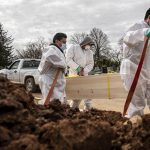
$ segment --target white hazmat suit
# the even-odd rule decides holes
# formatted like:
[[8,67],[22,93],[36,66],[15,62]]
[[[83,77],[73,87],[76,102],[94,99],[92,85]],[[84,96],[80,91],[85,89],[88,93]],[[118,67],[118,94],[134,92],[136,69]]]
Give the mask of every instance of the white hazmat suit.
[[[145,22],[143,21],[141,21],[135,24],[131,27],[129,29],[125,35],[123,41],[124,41],[123,48],[123,59],[121,64],[120,73],[126,90],[129,91],[131,85],[133,81],[135,73],[137,69],[142,53],[142,52],[144,45],[144,35],[145,31],[149,28],[149,25]],[[150,106],[150,45],[148,45],[147,51],[143,65],[137,85],[136,89],[131,102],[128,109],[128,115],[126,115],[130,118],[135,115],[143,115],[144,113],[144,111],[143,111],[146,104],[145,99],[147,100],[147,105]]]
[[54,45],[51,45],[49,46],[43,50],[41,61],[39,66],[38,69],[40,73],[39,81],[39,85],[42,93],[43,98],[41,102],[41,104],[44,104],[45,101],[54,79],[56,75],[57,70],[61,68],[60,74],[59,74],[55,88],[54,88],[52,96],[50,100],[57,99],[58,99],[62,102],[64,102],[65,92],[66,81],[65,79],[64,72],[66,67],[66,63],[64,54],[63,53],[59,48]]
[[[82,49],[80,45],[72,45],[67,51],[66,56],[67,66],[71,67],[69,69],[69,76],[73,75],[77,75],[77,69],[79,66],[83,68],[84,68],[84,76],[87,76],[89,72],[93,69],[94,63],[93,56],[93,52],[90,50],[88,50]],[[81,104],[81,99],[74,99],[72,102],[72,108],[79,108],[80,102]],[[84,109],[87,110],[91,108],[91,99],[85,99],[84,102]]]

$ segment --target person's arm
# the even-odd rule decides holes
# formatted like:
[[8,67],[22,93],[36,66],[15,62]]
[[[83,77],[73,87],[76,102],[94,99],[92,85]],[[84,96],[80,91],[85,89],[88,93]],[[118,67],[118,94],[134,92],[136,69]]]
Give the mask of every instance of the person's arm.
[[56,49],[52,49],[54,50],[49,51],[45,54],[46,56],[46,62],[47,62],[55,68],[62,68],[62,69],[66,68],[65,56],[63,59],[61,56],[59,52],[58,53]]
[[146,37],[150,38],[150,28],[146,30],[145,35]]
[[134,47],[139,44],[139,43],[144,41],[144,35],[146,31],[148,28],[143,28],[143,25],[141,23],[137,23],[135,24],[129,28],[129,29],[124,36],[123,42],[129,47]]
[[84,69],[84,73],[87,74],[93,69],[94,63],[93,52],[91,50],[88,57],[88,63],[85,67]]
[[69,48],[68,49],[66,54],[66,58],[67,66],[68,66],[72,69],[76,71],[79,69],[79,65],[73,60],[74,56],[74,46],[73,45]]

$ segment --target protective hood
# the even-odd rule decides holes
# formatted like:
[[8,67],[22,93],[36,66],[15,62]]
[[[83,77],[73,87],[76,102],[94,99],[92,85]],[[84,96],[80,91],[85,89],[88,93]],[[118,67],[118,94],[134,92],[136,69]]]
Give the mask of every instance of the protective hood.
[[84,40],[79,44],[82,46],[84,46],[88,44],[93,45],[94,45],[94,44],[93,40],[89,37],[88,36],[84,38]]

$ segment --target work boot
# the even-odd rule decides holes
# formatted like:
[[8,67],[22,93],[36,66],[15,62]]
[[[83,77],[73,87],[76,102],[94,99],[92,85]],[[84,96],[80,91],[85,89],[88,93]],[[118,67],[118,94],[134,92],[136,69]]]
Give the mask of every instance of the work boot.
[[84,111],[86,111],[91,110],[92,106],[91,99],[86,99],[88,100],[84,100]]
[[79,108],[79,106],[81,102],[81,100],[79,100],[75,99],[77,100],[72,100],[70,104],[70,107],[74,109]]

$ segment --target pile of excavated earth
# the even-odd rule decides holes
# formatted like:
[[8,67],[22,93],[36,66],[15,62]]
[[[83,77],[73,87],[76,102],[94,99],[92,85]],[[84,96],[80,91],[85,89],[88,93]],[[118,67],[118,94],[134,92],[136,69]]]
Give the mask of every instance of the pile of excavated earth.
[[81,112],[77,109],[75,110],[71,109],[68,105],[62,105],[58,100],[52,101],[46,109],[44,106],[34,104],[34,98],[31,93],[27,93],[24,87],[19,85],[16,85],[3,78],[0,78],[0,150],[111,150],[150,150],[150,113],[142,117],[143,118],[137,116],[131,119],[123,118],[121,113],[112,111],[104,111],[93,109],[87,112]]

